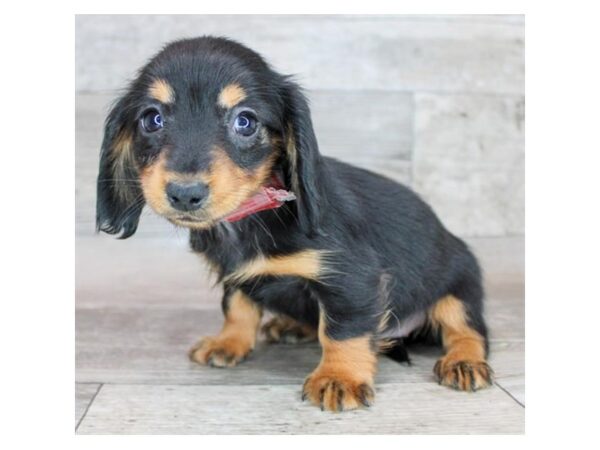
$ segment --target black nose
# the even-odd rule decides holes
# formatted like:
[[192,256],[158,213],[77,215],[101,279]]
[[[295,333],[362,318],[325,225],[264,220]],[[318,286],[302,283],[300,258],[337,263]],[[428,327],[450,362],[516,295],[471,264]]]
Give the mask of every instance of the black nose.
[[193,211],[199,209],[202,205],[208,193],[208,188],[204,183],[186,184],[168,183],[166,187],[166,193],[169,201],[173,208],[182,211]]

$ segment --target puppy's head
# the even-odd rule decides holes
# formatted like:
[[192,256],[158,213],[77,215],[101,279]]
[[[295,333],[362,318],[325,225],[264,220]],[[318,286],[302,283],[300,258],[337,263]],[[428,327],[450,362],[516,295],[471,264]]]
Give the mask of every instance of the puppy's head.
[[100,230],[126,238],[135,232],[142,209],[146,203],[156,212],[177,225],[199,229],[211,228],[266,184],[275,170],[284,173],[286,188],[296,193],[295,211],[301,226],[307,234],[316,231],[319,223],[320,179],[320,157],[307,103],[297,85],[272,70],[258,54],[232,41],[221,38],[204,37],[171,43],[148,63],[113,107],[106,120],[97,189],[97,226]]

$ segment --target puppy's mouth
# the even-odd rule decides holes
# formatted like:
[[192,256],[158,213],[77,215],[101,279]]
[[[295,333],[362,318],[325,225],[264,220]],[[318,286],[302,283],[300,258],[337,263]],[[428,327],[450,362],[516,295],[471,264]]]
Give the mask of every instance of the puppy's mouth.
[[174,217],[171,219],[174,220],[182,222],[196,223],[200,223],[205,222],[205,221],[199,218],[191,216],[185,215],[182,215]]
[[209,216],[201,212],[191,213],[184,213],[178,212],[173,214],[165,215],[165,218],[175,225],[192,228],[202,228],[202,229],[210,227],[215,221]]

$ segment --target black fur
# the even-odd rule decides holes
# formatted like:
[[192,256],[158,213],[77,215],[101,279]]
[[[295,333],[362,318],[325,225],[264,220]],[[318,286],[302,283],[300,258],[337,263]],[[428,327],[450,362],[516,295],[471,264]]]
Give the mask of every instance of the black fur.
[[[97,229],[113,235],[122,231],[121,239],[126,239],[135,233],[144,204],[141,191],[137,182],[131,181],[137,179],[138,174],[134,167],[124,166],[123,176],[116,179],[111,169],[113,162],[113,146],[119,135],[131,128],[130,111],[132,96],[128,95],[118,101],[112,109],[106,120],[104,137],[101,150],[99,174],[97,184],[97,208],[96,221]],[[118,189],[124,191],[127,195],[119,195]]]
[[[294,165],[280,148],[276,169],[283,173],[286,187],[298,195],[298,200],[276,210],[263,211],[233,224],[219,224],[207,230],[191,230],[190,239],[192,248],[210,260],[223,279],[241,265],[259,255],[282,255],[309,248],[330,251],[327,261],[330,273],[319,282],[292,277],[267,277],[249,280],[240,287],[251,298],[268,309],[317,326],[320,306],[328,318],[326,332],[329,337],[337,340],[366,335],[375,335],[387,309],[393,312],[389,327],[416,313],[425,311],[449,293],[463,301],[471,326],[487,340],[487,332],[482,313],[483,290],[477,261],[464,242],[447,231],[430,208],[411,190],[386,178],[321,155],[313,129],[308,104],[298,86],[287,77],[276,73],[254,52],[232,41],[220,38],[205,37],[172,43],[144,67],[123,98],[116,103],[107,121],[98,184],[97,224],[100,230],[128,237],[135,232],[143,203],[126,204],[116,194],[115,183],[121,183],[132,191],[130,198],[140,197],[140,187],[135,181],[140,170],[154,161],[164,145],[170,148],[168,163],[170,170],[190,173],[205,169],[210,163],[208,149],[215,141],[226,149],[232,160],[241,167],[253,168],[275,149],[268,145],[255,143],[251,150],[242,148],[227,133],[228,118],[213,108],[216,94],[225,84],[235,81],[243,85],[262,125],[285,143],[292,132],[298,156]],[[165,116],[174,117],[159,141],[140,132],[138,126],[141,110],[154,103],[146,97],[147,86],[156,77],[167,79],[177,93],[177,111],[165,111]],[[109,171],[111,145],[118,131],[127,130],[133,135],[135,162],[127,170],[124,180],[115,179]],[[227,308],[228,291],[233,287],[225,285],[224,304]]]

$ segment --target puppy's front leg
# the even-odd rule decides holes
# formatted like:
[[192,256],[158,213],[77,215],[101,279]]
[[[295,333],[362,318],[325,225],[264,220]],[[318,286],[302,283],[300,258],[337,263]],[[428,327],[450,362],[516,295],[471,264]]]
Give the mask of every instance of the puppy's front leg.
[[190,350],[189,355],[191,360],[201,364],[208,364],[215,367],[232,367],[243,360],[254,348],[262,314],[261,308],[257,305],[240,290],[236,290],[230,293],[226,290],[223,300],[223,308],[225,315],[225,321],[221,331],[217,336],[203,338]]
[[322,348],[322,358],[319,365],[307,378],[304,384],[302,397],[309,400],[323,410],[338,411],[355,409],[361,406],[370,406],[374,399],[374,378],[377,363],[376,354],[372,346],[371,334],[366,334],[359,336],[342,339],[336,339],[328,334],[329,326],[326,312],[322,307],[320,316],[318,337]]

